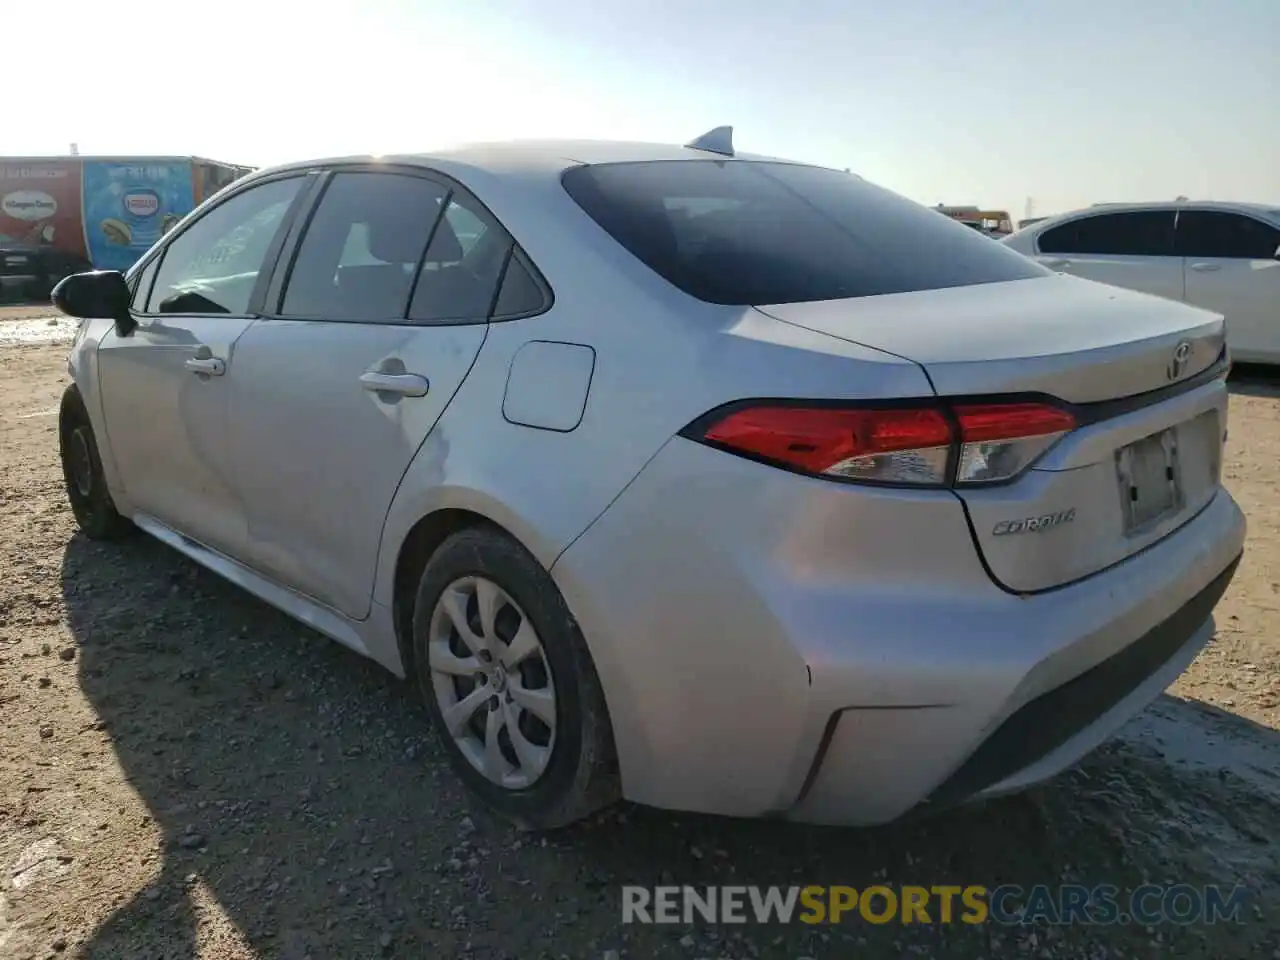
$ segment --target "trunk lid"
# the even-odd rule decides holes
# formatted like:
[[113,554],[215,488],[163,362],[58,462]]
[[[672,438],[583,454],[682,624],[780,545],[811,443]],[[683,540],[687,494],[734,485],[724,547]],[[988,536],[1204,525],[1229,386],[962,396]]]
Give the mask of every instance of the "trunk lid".
[[[788,323],[890,352],[921,365],[941,397],[1043,394],[1071,403],[1080,423],[1028,471],[1009,484],[955,490],[966,508],[975,545],[993,579],[1007,590],[1028,594],[1083,579],[1146,548],[1178,529],[1208,505],[1219,489],[1227,404],[1226,382],[1221,377],[1183,391],[1152,393],[1179,384],[1214,366],[1226,344],[1222,317],[1174,302],[1069,277],[1057,277],[872,298],[761,307],[762,311]],[[1141,394],[1152,394],[1128,403],[1104,403]]]
[[[1063,275],[1048,277],[876,297],[766,306],[758,308],[779,320],[912,359],[926,370],[940,396],[1029,392],[1046,394],[1074,403],[1086,403],[1149,392],[1194,375],[1215,363],[1226,339],[1221,316],[1169,300]],[[1177,378],[1167,376],[1176,346],[1185,339],[1191,350]]]

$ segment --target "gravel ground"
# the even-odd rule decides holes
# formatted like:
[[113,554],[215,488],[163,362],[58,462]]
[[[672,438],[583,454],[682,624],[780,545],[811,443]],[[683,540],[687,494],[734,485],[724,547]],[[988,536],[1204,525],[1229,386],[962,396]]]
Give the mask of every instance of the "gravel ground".
[[[1067,958],[1180,957],[1280,959],[1280,856],[1280,537],[1280,388],[1254,380],[1236,384],[1227,481],[1251,517],[1251,549],[1220,609],[1217,639],[1166,697],[1079,768],[1030,793],[910,824],[863,831],[674,815],[626,805],[552,838],[521,835],[473,807],[451,777],[415,700],[398,681],[150,540],[100,547],[75,534],[56,462],[55,405],[66,380],[64,344],[0,348],[0,957],[357,959],[382,956],[495,958],[806,957]],[[1174,883],[1246,885],[1256,893],[1240,924],[1090,927],[913,925],[622,927],[621,884],[851,884],[874,883],[905,884]]]

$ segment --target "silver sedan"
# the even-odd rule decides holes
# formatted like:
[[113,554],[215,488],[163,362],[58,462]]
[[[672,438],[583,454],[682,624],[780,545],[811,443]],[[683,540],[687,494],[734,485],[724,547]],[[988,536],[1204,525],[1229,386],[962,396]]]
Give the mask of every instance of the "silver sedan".
[[442,154],[309,161],[256,172],[223,189],[175,227],[127,273],[79,273],[58,286],[56,306],[80,319],[58,431],[69,498],[83,532],[96,539],[145,532],[416,685],[458,775],[491,807],[531,829],[563,826],[620,797],[673,809],[865,824],[1023,788],[1072,764],[1156,696],[1189,664],[1213,632],[1211,613],[1243,553],[1245,519],[1220,482],[1229,363],[1219,314],[1054,273],[1006,247],[847,172],[737,153],[724,127],[685,146],[589,142],[482,145]]

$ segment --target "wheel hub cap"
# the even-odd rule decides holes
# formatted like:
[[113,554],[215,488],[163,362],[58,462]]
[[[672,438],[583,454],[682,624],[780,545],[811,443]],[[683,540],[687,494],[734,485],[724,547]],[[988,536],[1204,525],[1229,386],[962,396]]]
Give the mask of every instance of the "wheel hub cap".
[[467,762],[490,781],[513,791],[528,788],[544,774],[555,746],[557,715],[556,693],[546,655],[536,629],[508,593],[492,581],[479,575],[456,579],[442,593],[431,616],[427,642],[431,689],[450,737]]
[[501,694],[506,693],[507,683],[507,677],[504,668],[499,664],[493,668],[489,675],[491,683],[495,692]]

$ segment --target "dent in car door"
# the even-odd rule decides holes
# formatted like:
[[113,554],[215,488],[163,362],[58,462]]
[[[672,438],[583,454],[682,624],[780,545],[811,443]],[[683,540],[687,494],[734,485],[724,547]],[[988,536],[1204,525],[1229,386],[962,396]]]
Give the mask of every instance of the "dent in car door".
[[1039,237],[1037,261],[1050,268],[1095,281],[1177,300],[1184,299],[1182,260],[1174,252],[1174,232],[1175,212],[1171,209],[1088,214],[1047,230]]
[[297,176],[258,184],[229,197],[167,242],[155,271],[149,263],[141,275],[149,282],[135,292],[137,328],[127,337],[110,331],[100,344],[97,357],[106,430],[124,493],[134,508],[213,548],[233,553],[244,541],[244,515],[227,472],[228,384],[235,374],[234,344],[252,321],[247,315],[253,290],[274,241],[287,218],[303,180]]
[[[512,243],[483,209],[445,183],[419,175],[351,169],[334,172],[298,245],[276,318],[258,320],[246,333],[236,349],[243,378],[233,397],[232,459],[248,517],[250,562],[263,573],[355,619],[369,612],[379,543],[386,514],[402,476],[425,440],[430,457],[441,462],[448,454],[449,436],[428,435],[469,371],[487,334],[486,318]],[[487,226],[477,234],[471,223],[461,239],[447,210],[469,207]]]
[[1178,215],[1178,246],[1186,261],[1186,296],[1189,303],[1224,314],[1227,321],[1228,344],[1234,356],[1239,360],[1273,361],[1280,358],[1280,242],[1280,228],[1239,213],[1209,210],[1187,210]]

